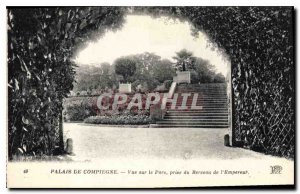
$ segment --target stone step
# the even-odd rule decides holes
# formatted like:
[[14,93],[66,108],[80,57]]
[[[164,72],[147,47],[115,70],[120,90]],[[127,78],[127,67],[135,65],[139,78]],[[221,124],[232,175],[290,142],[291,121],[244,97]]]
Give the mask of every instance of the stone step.
[[[204,96],[204,97],[208,96],[206,97],[227,97],[227,95],[225,94],[209,94],[201,93],[197,93],[198,95],[198,97]],[[186,95],[182,95],[182,93],[178,93],[178,98],[182,98]],[[192,94],[188,96],[189,99],[193,98],[194,94]]]
[[[178,86],[175,92],[178,96],[176,104],[175,109],[171,109],[173,103],[168,102],[166,106],[167,110],[166,114],[163,120],[159,121],[151,127],[178,127],[185,128],[183,127],[196,128],[228,128],[228,101],[226,88],[226,84],[200,84],[202,85],[194,84],[195,85],[187,84],[183,84]],[[182,110],[177,108],[182,106],[183,97],[181,93],[190,93],[191,96],[188,97],[186,103],[187,109]],[[190,109],[193,102],[193,96],[198,93],[198,97],[196,101],[196,106],[202,106],[202,109]]]
[[[206,104],[199,103],[195,104],[198,106],[202,106],[204,108],[226,108],[227,106],[227,104]],[[190,108],[192,105],[193,104],[185,104],[186,107]],[[176,104],[175,107],[180,107],[184,105],[181,104]],[[166,105],[167,108],[172,107],[172,104],[168,104],[169,105]]]
[[197,88],[199,87],[195,88],[197,87],[193,88],[187,88],[178,87],[176,88],[176,92],[179,91],[179,92],[182,91],[187,91],[194,92],[203,91],[214,92],[218,93],[216,92],[222,92],[226,93],[227,91],[227,89],[223,88]]
[[206,123],[219,122],[223,122],[228,123],[228,118],[224,119],[186,119],[188,118],[182,119],[176,119],[164,118],[163,120],[159,121],[156,122],[158,123],[162,123],[166,122],[173,123],[192,123],[190,122],[195,123],[203,123],[201,122],[205,123],[208,122]]
[[[228,98],[226,97],[206,97],[198,96],[198,97],[197,99],[189,98],[185,100],[190,101],[194,101],[192,100],[202,101],[200,100],[205,101],[205,100],[207,101],[212,100],[216,101],[220,100],[218,101],[224,100],[222,101],[227,101]],[[177,101],[181,101],[184,99],[182,98],[178,98],[177,97]],[[171,99],[176,99],[176,98],[172,97]]]
[[204,112],[217,113],[221,112],[228,113],[228,109],[224,108],[226,109],[219,108],[211,109],[207,108],[205,109],[191,109],[181,110],[177,109],[179,110],[168,109],[167,112],[168,113],[190,113],[188,112],[193,113],[198,113],[196,112],[202,113]]
[[161,124],[152,124],[151,123],[150,128],[228,128],[228,125],[177,125]]
[[[208,103],[221,104],[228,103],[228,101],[226,100],[219,101],[215,101],[209,100],[210,101],[206,100],[206,101],[201,100],[197,100],[194,102],[201,103]],[[179,102],[180,104],[184,101],[182,100],[178,100],[176,101],[177,105]],[[192,103],[190,104],[194,103],[192,100],[188,100],[188,101],[185,102],[188,103]],[[166,102],[169,103],[173,103],[171,102]]]
[[200,94],[198,93],[209,94],[222,94],[227,95],[227,91],[223,90],[225,91],[215,90],[216,89],[208,90],[193,90],[195,89],[191,90],[181,89],[180,90],[176,90],[175,94],[176,93],[188,93],[193,94],[197,93]]
[[[185,116],[189,115],[194,116],[202,116],[208,114],[219,114],[217,113],[221,114],[228,115],[228,112],[222,111],[180,111],[174,110],[174,112],[170,112],[166,113],[166,115],[170,115],[174,116],[174,115],[178,116],[182,115],[184,116],[185,114]],[[176,111],[178,112],[175,112]]]
[[192,111],[186,112],[181,112],[177,111],[175,112],[168,112],[167,111],[166,116],[188,116],[190,114],[196,116],[223,116],[228,115],[228,112],[223,112],[225,113],[219,112],[201,112],[197,111],[199,112]]
[[189,89],[198,88],[205,89],[209,88],[207,89],[212,88],[227,88],[226,85],[214,85],[216,86],[208,85],[177,85],[178,88],[184,88]]
[[188,87],[197,86],[201,86],[199,87],[208,86],[226,86],[226,83],[199,83],[201,84],[197,83],[188,84],[184,83],[180,83],[179,86],[190,86]]
[[[229,99],[226,97],[217,97],[219,98],[211,97],[204,97],[198,96],[198,98],[196,99],[189,98],[187,99],[186,100],[191,102],[195,100],[200,101],[226,101]],[[184,99],[182,98],[177,98],[177,102],[178,101],[182,101]],[[172,97],[171,99],[175,100],[176,98]]]
[[187,92],[191,94],[198,93],[207,93],[211,94],[209,93],[214,94],[223,94],[227,95],[227,91],[226,90],[210,89],[212,90],[198,89],[200,90],[194,89],[179,89],[174,92],[176,93],[185,93]]
[[214,88],[207,89],[201,88],[196,88],[192,89],[186,88],[177,88],[175,93],[179,93],[182,92],[182,93],[186,92],[193,93],[204,92],[219,93],[227,93],[227,90],[226,89]]
[[[208,95],[202,94],[204,95],[200,94],[199,93],[198,98],[202,97],[200,98],[227,98],[227,95]],[[178,95],[178,99],[183,99],[183,95],[179,94]],[[192,99],[194,96],[193,94],[192,96],[188,96],[188,99]]]
[[167,122],[159,121],[155,124],[164,125],[168,125],[173,126],[180,125],[195,126],[208,126],[206,125],[211,126],[211,125],[218,126],[228,126],[228,122],[212,122],[214,123],[210,122],[175,122],[177,123],[173,122]]
[[179,94],[178,95],[179,97],[186,96],[181,94],[190,94],[189,97],[190,98],[194,96],[196,94],[198,94],[198,96],[204,95],[211,96],[227,96],[227,93],[209,93],[200,91],[193,93],[187,91],[183,92],[174,92]]
[[[221,105],[229,103],[226,101],[221,102],[207,101],[196,101],[197,104],[201,104],[206,105],[204,104],[211,105]],[[176,104],[181,105],[182,103],[182,101],[177,101]],[[190,104],[190,105],[194,102],[186,102],[186,104]],[[172,104],[172,102],[168,102],[167,104]]]
[[[200,101],[207,101],[222,102],[227,102],[228,99],[224,97],[218,98],[210,98],[204,97],[206,98],[200,97],[196,98],[198,99],[187,99],[186,98],[187,102]],[[174,98],[170,98],[174,100],[176,99],[178,103],[179,102],[183,101],[183,99],[181,98],[176,98],[178,99]]]
[[215,89],[178,89],[174,92],[177,93],[222,93],[227,94],[227,90]]
[[[205,103],[197,102],[196,105],[199,106],[206,107],[210,108],[208,107],[215,108],[213,107],[218,108],[218,107],[221,108],[226,108],[228,107],[227,103],[219,104],[209,103]],[[179,103],[175,104],[170,103],[166,104],[166,107],[171,107],[172,105],[178,107],[180,107],[184,105],[188,107],[191,107],[192,105],[192,103],[188,103],[184,104]]]
[[[184,113],[187,112],[210,112],[216,110],[216,112],[226,112],[226,113],[229,111],[225,110],[219,110],[218,108],[212,107],[205,108],[205,107],[201,109],[192,109],[192,107],[188,107],[184,109],[180,109],[180,105],[179,107],[171,108],[173,107],[168,107],[167,111],[170,111],[170,113],[173,111],[184,112]],[[214,108],[216,109],[211,109]]]
[[189,114],[194,114],[192,115],[198,114],[198,116],[202,116],[205,115],[203,116],[212,115],[220,116],[224,115],[228,115],[228,112],[223,112],[225,113],[219,112],[201,112],[191,111],[187,112],[186,110],[186,112],[180,111],[182,112],[178,111],[170,111],[165,114],[167,115],[181,115],[182,113],[183,117],[185,114],[185,116]]
[[[194,103],[201,104],[216,105],[220,105],[229,103],[226,101],[221,102],[207,101],[196,101],[194,102],[190,101],[186,101],[185,104],[190,105]],[[183,102],[184,101],[177,101],[176,104],[181,105]],[[167,102],[167,104],[172,104],[172,102]],[[175,104],[174,102],[173,104]]]
[[196,108],[189,106],[188,105],[186,109],[181,109],[177,108],[182,106],[175,106],[175,109],[172,109],[172,106],[167,106],[168,108],[167,107],[167,112],[171,113],[176,112],[180,112],[178,113],[185,112],[201,112],[205,111],[209,112],[214,111],[218,112],[222,111],[224,112],[228,112],[228,107],[226,106],[221,107],[221,106],[216,107],[214,106],[208,106],[204,107],[206,106],[196,105],[201,108]]
[[225,115],[220,114],[222,115],[217,116],[219,115],[211,115],[195,116],[191,116],[187,115],[183,116],[185,115],[179,116],[169,115],[165,115],[164,119],[179,119],[177,120],[184,119],[228,119],[228,115],[226,114],[227,115],[223,114]]
[[223,88],[176,88],[176,91],[181,92],[188,92],[186,91],[193,92],[197,92],[201,91],[208,92],[221,92],[226,93],[227,91],[227,89]]
[[[182,114],[175,113],[171,113],[164,115],[167,116],[182,116],[180,115],[185,116],[190,116],[194,117],[195,116],[205,116],[205,114],[206,114],[210,114],[206,112],[204,113],[198,113],[200,112],[196,113],[190,113],[192,112],[188,113],[180,113]],[[218,112],[222,114],[228,114],[226,113]],[[215,114],[217,114],[216,112]],[[209,116],[211,115],[207,115]]]
[[166,111],[169,112],[188,112],[186,111],[198,112],[196,111],[202,112],[204,110],[209,111],[209,110],[224,111],[228,111],[228,109],[226,108],[205,108],[205,110],[202,106],[202,109],[196,109],[182,110],[171,110],[173,109]]

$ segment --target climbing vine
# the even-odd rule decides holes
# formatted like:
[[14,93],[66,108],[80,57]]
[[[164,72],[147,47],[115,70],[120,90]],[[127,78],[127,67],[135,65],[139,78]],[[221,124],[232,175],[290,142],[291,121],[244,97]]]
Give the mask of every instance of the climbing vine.
[[233,109],[233,127],[234,143],[258,151],[270,154],[284,156],[294,158],[295,132],[295,80],[293,26],[293,7],[167,7],[163,8],[159,7],[153,7],[142,10],[154,15],[164,14],[190,21],[196,30],[201,30],[206,33],[214,44],[222,49],[230,57],[232,67]]
[[37,8],[33,9],[25,8],[12,8],[7,10],[8,18],[8,95],[9,99],[8,106],[8,150],[10,160],[15,154],[30,155],[51,155],[57,147],[61,149],[60,142],[62,133],[58,129],[59,123],[59,118],[62,111],[62,101],[73,87],[74,77],[75,73],[74,69],[75,65],[72,61],[72,57],[79,45],[83,45],[88,40],[101,34],[110,29],[114,30],[121,26],[124,12],[122,8],[100,7],[102,8],[89,8],[85,7],[81,8],[72,7],[70,8]]

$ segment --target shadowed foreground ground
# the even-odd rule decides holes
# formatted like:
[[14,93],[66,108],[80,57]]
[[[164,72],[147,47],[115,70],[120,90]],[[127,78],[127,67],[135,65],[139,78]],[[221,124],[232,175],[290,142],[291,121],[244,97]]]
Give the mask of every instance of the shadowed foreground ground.
[[112,127],[105,127],[98,125],[90,125],[79,123],[65,123],[64,126],[65,138],[72,138],[74,142],[74,152],[76,155],[71,159],[82,161],[91,161],[112,158],[116,158],[163,159],[182,159],[186,160],[193,159],[245,159],[249,158],[253,159],[264,160],[270,158],[278,158],[240,148],[225,147],[223,144],[224,134],[227,134],[227,129],[206,129],[184,128],[134,128]]

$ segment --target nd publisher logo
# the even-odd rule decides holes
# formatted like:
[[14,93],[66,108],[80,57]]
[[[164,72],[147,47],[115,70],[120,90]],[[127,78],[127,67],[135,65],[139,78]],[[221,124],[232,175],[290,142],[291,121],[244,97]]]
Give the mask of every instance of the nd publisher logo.
[[277,165],[273,166],[269,166],[271,167],[271,174],[281,174],[283,168],[281,167],[283,166]]

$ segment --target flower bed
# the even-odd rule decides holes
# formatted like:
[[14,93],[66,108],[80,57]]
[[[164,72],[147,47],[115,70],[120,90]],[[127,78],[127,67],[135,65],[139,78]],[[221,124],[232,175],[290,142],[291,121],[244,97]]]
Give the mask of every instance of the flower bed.
[[[94,96],[70,97],[65,99],[64,104],[64,121],[82,121],[87,118],[91,116],[115,116],[112,118],[119,117],[122,115],[127,116],[144,115],[145,117],[149,117],[150,113],[149,109],[145,109],[147,97],[147,94],[141,93],[141,101],[142,99],[141,105],[143,109],[138,109],[138,107],[134,106],[129,110],[127,108],[134,95],[135,94],[127,95],[127,101],[122,104],[117,104],[115,109],[112,108],[115,97],[113,93],[109,99],[105,98],[102,102],[102,106],[108,106],[108,109],[99,109],[97,102],[99,96]],[[160,93],[161,99],[163,94],[164,93]]]
[[104,124],[121,125],[137,125],[150,124],[152,120],[151,120],[149,116],[145,115],[114,115],[110,116],[91,116],[85,119],[84,122],[84,123],[97,124]]

